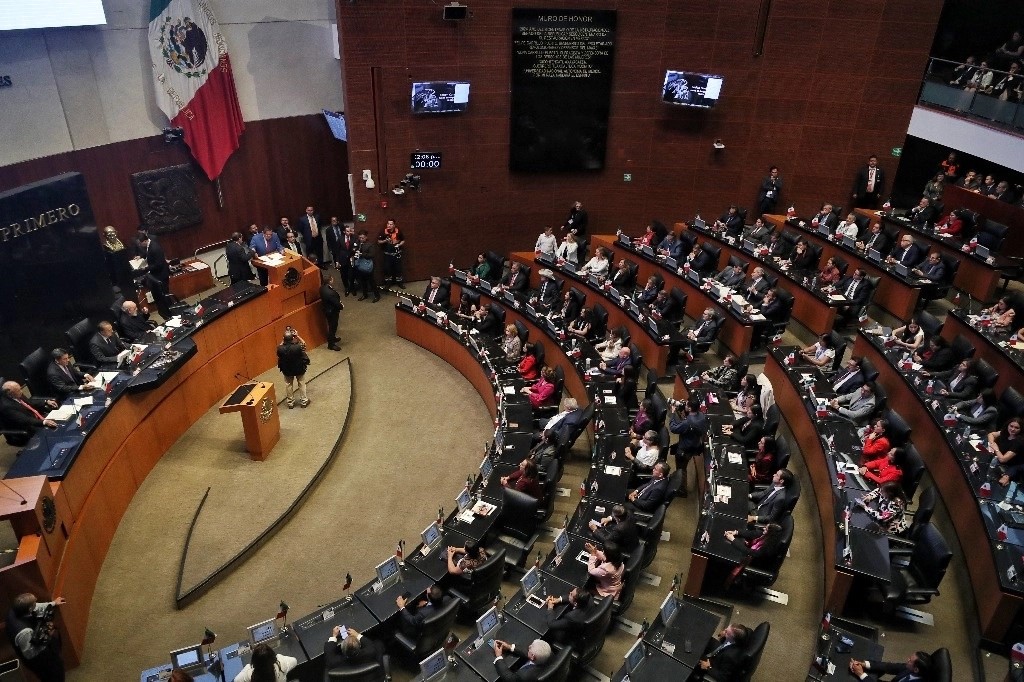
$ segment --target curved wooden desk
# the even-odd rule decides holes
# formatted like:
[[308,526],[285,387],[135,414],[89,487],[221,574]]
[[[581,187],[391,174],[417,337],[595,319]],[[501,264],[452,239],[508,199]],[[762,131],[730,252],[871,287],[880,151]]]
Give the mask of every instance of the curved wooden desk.
[[948,510],[962,550],[974,595],[980,634],[986,640],[1002,643],[1020,613],[1024,600],[1021,593],[1008,591],[1001,586],[1001,575],[977,498],[945,436],[944,427],[940,427],[918,394],[908,383],[908,377],[893,366],[887,357],[859,331],[853,352],[857,356],[869,358],[879,373],[877,380],[887,391],[889,405],[898,406],[898,411],[912,429],[912,438]]
[[[237,386],[236,374],[254,376],[275,366],[274,350],[288,324],[293,327],[313,346],[326,342],[326,324],[319,305],[319,272],[310,264],[296,288],[272,287],[266,294],[241,305],[195,331],[191,336],[199,351],[161,385],[150,392],[123,395],[109,407],[82,446],[73,465],[61,482],[50,482],[61,521],[52,533],[65,541],[60,554],[36,561],[34,555],[19,563],[19,585],[38,590],[38,594],[66,597],[68,603],[60,609],[58,621],[63,633],[65,657],[71,667],[81,661],[93,594],[105,557],[121,519],[135,493],[158,460],[191,425]],[[44,551],[43,544],[29,536],[21,541]]]
[[724,321],[719,333],[718,340],[726,346],[730,352],[739,357],[750,350],[753,334],[753,324],[742,320],[737,316],[730,306],[722,304],[713,296],[680,277],[677,273],[660,264],[651,261],[634,251],[626,251],[621,245],[617,244],[615,235],[593,235],[591,244],[602,246],[611,251],[628,252],[638,265],[637,282],[645,281],[655,273],[664,279],[666,287],[676,286],[687,294],[686,313],[692,319],[699,319],[705,309],[709,307],[715,309]]
[[1009,353],[1000,346],[998,340],[986,333],[980,332],[968,323],[959,312],[954,310],[947,314],[940,335],[948,341],[952,341],[957,335],[961,335],[973,344],[976,350],[974,357],[985,359],[999,375],[993,388],[998,395],[1008,387],[1012,386],[1020,390],[1024,389],[1024,368],[1016,358],[1021,357],[1020,351],[1010,350]]

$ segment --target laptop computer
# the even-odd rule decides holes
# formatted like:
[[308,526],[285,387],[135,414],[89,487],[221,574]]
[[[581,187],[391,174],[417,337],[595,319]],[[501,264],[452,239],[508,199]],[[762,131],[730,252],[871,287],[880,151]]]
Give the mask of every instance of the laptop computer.
[[673,619],[679,608],[679,603],[671,591],[666,597],[660,607],[660,613],[662,622],[666,629],[670,626]]
[[400,296],[399,301],[401,306],[407,308],[413,308],[413,304],[411,299],[407,296]]
[[624,233],[620,233],[618,236],[617,242],[627,247],[632,247],[632,242],[629,236]]
[[640,314],[640,310],[635,300],[629,300],[629,310],[633,315],[637,316]]
[[693,226],[698,229],[706,229],[706,224],[705,220],[699,217],[696,217],[693,222]]
[[248,627],[249,639],[253,647],[262,643],[270,643],[276,640],[280,633],[276,618],[271,618],[255,624]]
[[503,298],[509,303],[515,303],[515,296],[513,292],[507,289],[503,290]]
[[444,648],[442,647],[420,662],[420,676],[423,682],[435,682],[443,678],[447,671],[447,657]]
[[990,251],[988,247],[978,244],[975,250],[976,255],[982,258],[988,258],[990,255]]
[[646,648],[643,640],[639,638],[624,656],[626,663],[627,674],[634,673],[646,658]]
[[532,317],[537,317],[537,311],[530,303],[524,304],[524,308],[528,315]]
[[551,265],[555,263],[555,259],[550,255],[542,252],[536,256],[536,260],[541,263],[547,265]]
[[492,607],[476,620],[476,624],[478,635],[478,643],[482,644],[492,639],[494,635],[500,627],[500,622],[497,607]]
[[749,253],[753,253],[757,247],[757,244],[752,240],[748,239],[744,239],[742,243],[742,249]]
[[848,235],[844,235],[842,239],[842,244],[848,248],[852,249],[856,249],[856,240]]
[[456,502],[459,512],[464,511],[470,507],[472,503],[472,497],[468,489],[463,489],[457,497]]
[[595,287],[599,287],[601,284],[600,278],[596,274],[590,273],[588,276],[588,282]]
[[732,307],[736,313],[740,314],[744,314],[744,308],[748,302],[740,298],[734,298],[731,302]]
[[570,543],[570,538],[566,530],[562,529],[555,538],[554,546],[556,558],[560,559],[564,555],[568,548]]
[[695,284],[699,285],[700,281],[700,275],[696,269],[691,268],[686,274],[685,279],[689,280]]
[[558,332],[558,327],[555,322],[548,318],[546,322],[547,326],[551,332],[556,333]]
[[464,281],[468,279],[468,274],[465,270],[455,269],[452,272],[452,278]]
[[422,554],[426,555],[432,552],[442,542],[443,538],[440,528],[437,523],[432,523],[420,533],[424,547],[420,550]]
[[830,236],[830,231],[828,227],[825,223],[820,223],[817,227],[817,232],[825,236]]
[[880,251],[874,248],[870,248],[867,255],[868,259],[874,262],[878,263],[882,261],[882,255]]
[[659,326],[658,321],[652,317],[648,317],[648,326],[651,331],[655,334],[659,334]]
[[378,579],[376,587],[378,591],[386,590],[396,584],[401,580],[401,576],[399,568],[399,561],[397,556],[391,556],[386,560],[377,565],[375,570]]
[[621,299],[621,294],[616,288],[612,288],[607,291],[610,298],[616,303],[620,303]]
[[181,669],[186,672],[191,672],[197,669],[204,667],[205,661],[201,644],[195,644],[180,649],[171,651],[170,654],[171,664],[173,669]]
[[901,263],[896,263],[894,266],[894,271],[899,275],[903,277],[907,276],[909,272],[909,268],[905,265]]
[[482,481],[486,481],[490,476],[493,470],[493,463],[490,457],[485,456],[481,462],[479,469]]
[[541,590],[541,576],[537,567],[533,565],[520,581],[523,589],[525,602],[537,608],[541,608],[545,606],[545,602],[538,594]]
[[484,291],[489,292],[492,290],[492,286],[490,282],[481,278],[478,287]]
[[653,257],[655,256],[655,252],[653,248],[649,245],[644,245],[642,248],[642,252],[646,255]]

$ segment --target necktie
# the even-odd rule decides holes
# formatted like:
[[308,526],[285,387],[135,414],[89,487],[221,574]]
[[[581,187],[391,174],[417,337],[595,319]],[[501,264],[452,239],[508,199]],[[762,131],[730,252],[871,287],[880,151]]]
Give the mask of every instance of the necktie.
[[759,509],[775,496],[779,489],[780,488],[773,488],[769,494],[765,496],[759,504],[757,508]]
[[729,642],[731,641],[726,640],[708,654],[708,659],[712,658],[718,654],[733,643]]
[[35,416],[38,420],[43,420],[43,416],[34,408],[24,400],[19,398],[18,401],[21,405]]
[[307,218],[310,226],[311,234],[312,238],[316,239],[318,237],[319,233],[318,227],[315,218],[311,215]]
[[900,261],[901,263],[905,263],[910,252],[910,247],[908,246],[904,251],[901,257]]
[[984,409],[984,405],[979,403],[975,405],[974,409],[972,410],[972,414],[974,417],[978,417]]
[[846,294],[846,298],[853,300],[852,299],[857,285],[857,281],[853,280],[848,287]]
[[950,388],[955,389],[960,383],[965,374],[959,373],[950,384]]
[[875,169],[871,168],[869,171],[869,178],[867,188],[867,192],[873,192],[875,181]]
[[271,242],[270,240],[265,238],[266,251],[269,252],[271,248]]
[[432,288],[430,292],[430,294],[428,300],[429,303],[433,303],[437,289],[433,288]]
[[73,378],[72,374],[67,366],[62,366],[62,368],[66,375],[73,380]]

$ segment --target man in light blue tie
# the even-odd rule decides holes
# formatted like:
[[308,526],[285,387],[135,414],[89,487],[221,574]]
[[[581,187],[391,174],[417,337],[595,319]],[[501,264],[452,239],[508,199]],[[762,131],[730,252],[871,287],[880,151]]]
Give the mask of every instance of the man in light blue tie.
[[[495,657],[494,664],[500,680],[515,682],[532,682],[538,680],[551,655],[551,648],[548,643],[540,639],[535,639],[529,646],[525,655],[516,649],[516,645],[500,640],[495,640],[493,646]],[[528,659],[514,672],[512,671],[505,655]]]

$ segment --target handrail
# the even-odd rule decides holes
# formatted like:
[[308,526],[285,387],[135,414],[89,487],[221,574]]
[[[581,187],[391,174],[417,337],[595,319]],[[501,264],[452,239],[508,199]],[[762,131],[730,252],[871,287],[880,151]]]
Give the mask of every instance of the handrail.
[[[986,88],[971,87],[970,75],[976,74],[981,65],[939,58],[930,58],[919,93],[918,103],[940,107],[961,116],[982,119],[988,124],[1012,130],[1024,130],[1024,73],[1015,73],[985,67],[994,76]],[[995,87],[1009,76],[1015,76],[1018,85],[1013,88],[1006,88],[1007,100],[993,94]],[[973,70],[958,74],[956,68],[965,67]]]

